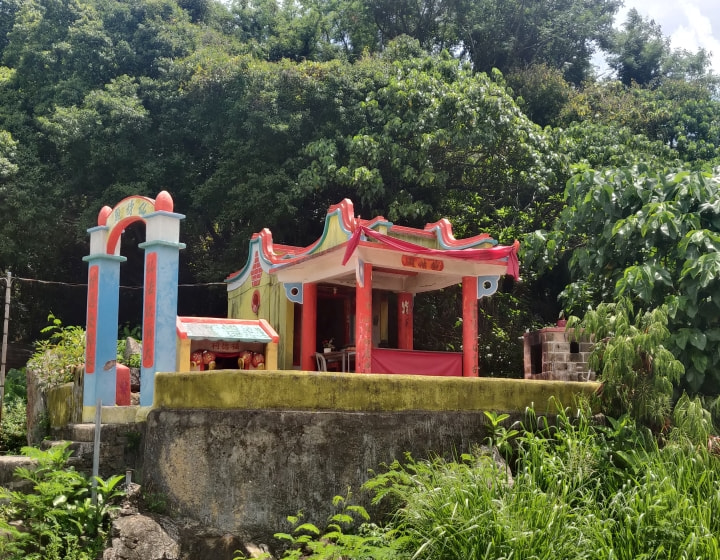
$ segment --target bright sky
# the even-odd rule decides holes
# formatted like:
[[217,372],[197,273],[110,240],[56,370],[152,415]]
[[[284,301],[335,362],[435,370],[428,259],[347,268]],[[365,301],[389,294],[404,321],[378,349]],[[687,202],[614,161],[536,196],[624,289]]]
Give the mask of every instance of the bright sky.
[[616,21],[618,27],[625,21],[627,12],[632,8],[636,8],[641,15],[651,18],[662,27],[663,33],[671,38],[671,48],[683,48],[694,53],[699,48],[704,48],[712,53],[713,67],[714,74],[720,74],[720,1],[716,0],[625,0],[625,5],[620,11]]

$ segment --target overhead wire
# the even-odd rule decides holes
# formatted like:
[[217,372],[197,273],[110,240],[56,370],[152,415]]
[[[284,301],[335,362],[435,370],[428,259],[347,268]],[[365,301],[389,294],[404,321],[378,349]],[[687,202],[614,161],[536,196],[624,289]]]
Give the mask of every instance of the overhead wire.
[[[87,283],[76,283],[56,281],[27,278],[13,276],[13,282],[18,281],[22,281],[41,284],[52,285],[57,285],[75,287],[87,287]],[[226,282],[208,282],[204,283],[198,283],[190,284],[188,283],[178,284],[178,287],[197,287],[220,286],[227,286]],[[144,286],[124,286],[122,285],[118,287],[121,289],[140,290],[144,289]]]

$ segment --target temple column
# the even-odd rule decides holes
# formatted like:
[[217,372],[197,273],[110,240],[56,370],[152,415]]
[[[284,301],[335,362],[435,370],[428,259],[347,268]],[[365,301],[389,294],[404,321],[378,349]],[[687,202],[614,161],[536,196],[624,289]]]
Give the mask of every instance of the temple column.
[[356,372],[361,373],[370,373],[372,367],[371,363],[372,355],[372,265],[359,260],[356,272],[356,325],[355,329],[356,335]]
[[184,215],[162,210],[147,214],[144,218],[146,225],[146,241],[137,246],[145,250],[145,273],[143,315],[143,331],[140,406],[152,406],[154,397],[154,382],[156,372],[172,372],[176,370],[177,348],[177,318],[179,251],[186,246],[179,242],[179,224]]
[[105,252],[105,243],[108,227],[98,226],[89,230],[91,237],[91,254],[82,259],[88,263],[88,289],[86,323],[86,339],[85,362],[83,385],[83,417],[92,417],[98,398],[104,406],[114,406],[116,402],[116,380],[117,334],[119,303],[120,264],[127,259],[118,255],[110,255]]
[[465,377],[478,377],[478,362],[479,358],[478,347],[478,279],[475,277],[462,277],[462,293],[463,327],[462,335],[463,347],[463,362],[462,375]]
[[316,365],[314,357],[317,347],[317,283],[305,283],[302,290],[303,296],[301,311],[301,347],[300,368],[304,371],[312,371],[316,369]]
[[399,349],[413,350],[413,294],[408,292],[401,292],[398,296],[398,345]]

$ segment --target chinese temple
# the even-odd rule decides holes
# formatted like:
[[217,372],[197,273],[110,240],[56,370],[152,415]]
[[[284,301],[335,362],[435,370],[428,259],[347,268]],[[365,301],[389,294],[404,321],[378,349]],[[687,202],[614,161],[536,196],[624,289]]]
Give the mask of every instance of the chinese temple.
[[[243,268],[227,278],[229,318],[264,320],[279,334],[277,365],[279,369],[324,370],[331,368],[362,373],[390,373],[459,376],[478,376],[478,300],[497,291],[499,278],[507,274],[518,278],[517,242],[511,246],[501,246],[487,234],[455,240],[450,222],[444,218],[421,229],[396,225],[381,216],[366,220],[355,215],[352,202],[346,199],[328,209],[322,235],[308,247],[275,244],[270,230],[264,228],[250,239],[248,260]],[[415,294],[462,284],[463,318],[462,353],[415,351],[413,341],[413,311]]]

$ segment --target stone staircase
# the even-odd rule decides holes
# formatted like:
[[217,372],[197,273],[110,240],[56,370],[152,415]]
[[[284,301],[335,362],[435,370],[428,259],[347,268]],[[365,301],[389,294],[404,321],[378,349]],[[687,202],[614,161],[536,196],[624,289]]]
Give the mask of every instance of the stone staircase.
[[[117,474],[124,475],[128,469],[134,471],[133,479],[140,477],[144,434],[144,423],[140,424],[105,424],[101,425],[99,464],[99,477],[106,478]],[[39,448],[46,449],[69,441],[72,453],[67,465],[89,476],[92,472],[95,424],[72,424],[60,429],[53,429],[50,438],[42,441]],[[23,456],[0,456],[0,485],[13,490],[22,489],[25,483],[15,478],[13,473],[18,466],[30,467],[34,464],[32,460]]]
[[[88,474],[92,473],[94,439],[94,424],[75,424],[69,426],[58,433],[53,434],[54,439],[46,439],[41,442],[40,448],[45,450],[69,442],[68,449],[73,452],[66,465],[72,467],[76,470],[83,473]],[[102,437],[103,433],[101,427],[101,455],[103,448]]]

